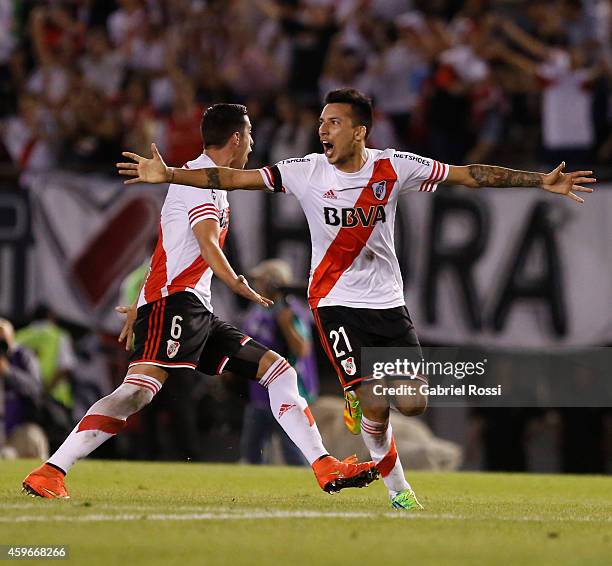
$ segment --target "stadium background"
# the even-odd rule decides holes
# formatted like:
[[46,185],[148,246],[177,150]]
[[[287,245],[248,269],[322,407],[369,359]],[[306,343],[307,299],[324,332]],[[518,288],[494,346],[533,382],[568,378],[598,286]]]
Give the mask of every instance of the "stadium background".
[[[415,151],[450,163],[488,162],[518,168],[547,170],[564,158],[570,167],[593,167],[601,183],[582,208],[528,191],[471,191],[445,188],[435,195],[413,195],[401,203],[398,242],[408,304],[425,345],[477,345],[521,351],[536,348],[546,356],[552,346],[606,346],[612,342],[612,238],[610,233],[612,132],[610,27],[612,15],[609,1],[464,2],[370,1],[171,2],[25,2],[0,0],[0,82],[2,119],[0,153],[0,313],[21,328],[31,321],[39,304],[49,306],[72,338],[77,359],[70,372],[74,394],[73,419],[121,379],[127,359],[114,340],[122,323],[113,312],[126,276],[145,261],[157,232],[158,212],[165,190],[148,187],[124,189],[113,170],[122,148],[144,153],[154,140],[171,165],[180,165],[201,151],[198,126],[202,109],[218,100],[246,103],[254,126],[255,148],[248,167],[319,150],[316,128],[321,96],[331,88],[353,85],[374,96],[377,113],[371,145]],[[464,468],[547,471],[610,472],[612,429],[609,411],[601,406],[557,409],[431,409],[424,420],[436,435],[462,447]],[[197,451],[171,435],[173,412],[158,399],[150,414],[133,419],[129,433],[100,450],[98,456],[126,458],[236,460],[246,390],[239,381],[202,378],[191,383],[181,402],[196,404]],[[254,194],[232,194],[232,228],[226,250],[237,271],[246,273],[263,258],[280,257],[291,262],[297,282],[308,279],[308,232],[301,211],[291,199]],[[238,325],[246,305],[217,283],[213,288],[216,313]],[[510,301],[507,287],[518,276],[521,283],[537,283],[536,301]],[[321,389],[324,394],[339,395],[338,385],[319,349]],[[517,261],[527,241],[530,254]],[[576,68],[566,68],[571,55]]]

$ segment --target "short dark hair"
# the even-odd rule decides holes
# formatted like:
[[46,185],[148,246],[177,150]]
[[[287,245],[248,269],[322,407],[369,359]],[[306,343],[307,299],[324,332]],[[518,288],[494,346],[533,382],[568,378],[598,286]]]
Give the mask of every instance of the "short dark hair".
[[372,127],[373,115],[372,100],[367,96],[358,90],[351,88],[342,88],[328,92],[324,100],[324,104],[339,103],[350,104],[352,112],[354,124],[362,125],[366,127],[366,138],[369,134]]
[[201,122],[201,132],[203,141],[205,147],[223,147],[234,132],[242,132],[245,127],[245,117],[248,113],[246,106],[238,104],[220,103],[211,106],[204,111]]

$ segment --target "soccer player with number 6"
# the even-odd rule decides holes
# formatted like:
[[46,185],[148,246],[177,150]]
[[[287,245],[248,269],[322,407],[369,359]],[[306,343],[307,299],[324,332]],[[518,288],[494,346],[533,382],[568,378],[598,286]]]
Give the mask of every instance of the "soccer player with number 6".
[[[224,191],[170,185],[162,210],[158,241],[136,305],[116,309],[128,317],[119,338],[130,350],[134,336],[134,346],[125,380],[115,391],[95,403],[49,460],[24,478],[23,487],[28,494],[50,498],[67,498],[64,476],[77,460],[83,458],[125,427],[127,418],[148,405],[175,368],[197,369],[211,376],[229,371],[257,381],[268,390],[271,410],[277,421],[310,463],[320,486],[324,491],[335,492],[348,487],[364,487],[379,477],[374,462],[358,463],[354,455],[341,462],[327,453],[308,405],[298,392],[297,375],[293,367],[277,353],[258,343],[231,325],[217,318],[212,312],[210,285],[213,273],[236,293],[267,308],[273,302],[254,291],[243,276],[235,273],[222,250],[229,226],[230,207]],[[232,104],[216,104],[203,114],[201,129],[205,149],[201,155],[184,166],[185,170],[223,166],[243,169],[252,149],[251,125],[245,106]]]
[[[566,196],[579,203],[584,202],[577,192],[590,193],[592,189],[582,185],[595,182],[591,171],[564,173],[564,162],[548,174],[513,170],[489,165],[452,166],[407,152],[365,148],[372,125],[372,108],[370,99],[354,89],[341,89],[328,93],[320,118],[319,133],[324,152],[282,161],[271,167],[248,171],[220,167],[189,170],[167,167],[154,146],[151,160],[128,152],[122,154],[135,162],[117,164],[120,174],[133,177],[125,182],[173,183],[216,190],[252,189],[292,194],[298,199],[309,225],[312,245],[312,258],[309,288],[309,301],[323,345],[346,393],[348,411],[344,420],[353,432],[361,435],[388,489],[392,506],[401,509],[422,508],[405,477],[397,452],[389,418],[390,402],[405,416],[419,415],[426,409],[427,397],[420,394],[382,398],[374,394],[373,380],[361,366],[360,348],[369,346],[420,347],[405,303],[402,280],[394,246],[394,223],[398,195],[411,191],[434,192],[439,184],[463,185],[467,187],[531,187]],[[413,376],[418,380],[425,380],[424,376]]]

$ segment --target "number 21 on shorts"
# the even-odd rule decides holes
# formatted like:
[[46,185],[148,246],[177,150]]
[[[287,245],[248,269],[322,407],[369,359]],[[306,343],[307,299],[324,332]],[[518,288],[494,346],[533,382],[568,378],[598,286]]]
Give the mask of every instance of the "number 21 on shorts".
[[[352,348],[345,330],[344,326],[340,326],[337,330],[333,330],[329,332],[329,337],[333,342],[333,349],[335,355],[338,359],[342,357],[347,353],[352,352]],[[346,352],[345,350],[339,348],[346,348]],[[341,339],[344,344],[341,344]]]

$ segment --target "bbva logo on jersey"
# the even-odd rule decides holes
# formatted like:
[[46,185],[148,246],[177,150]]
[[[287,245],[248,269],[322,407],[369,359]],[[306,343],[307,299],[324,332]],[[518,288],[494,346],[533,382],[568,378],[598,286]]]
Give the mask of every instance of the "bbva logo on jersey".
[[381,201],[384,200],[386,193],[386,180],[382,180],[371,185],[372,190],[375,198]]
[[367,211],[360,207],[350,208],[342,208],[339,210],[332,207],[324,207],[323,211],[324,215],[325,223],[332,226],[336,226],[340,225],[344,228],[352,228],[361,225],[365,227],[374,226],[379,222],[386,222],[386,214],[384,205],[369,206]]

